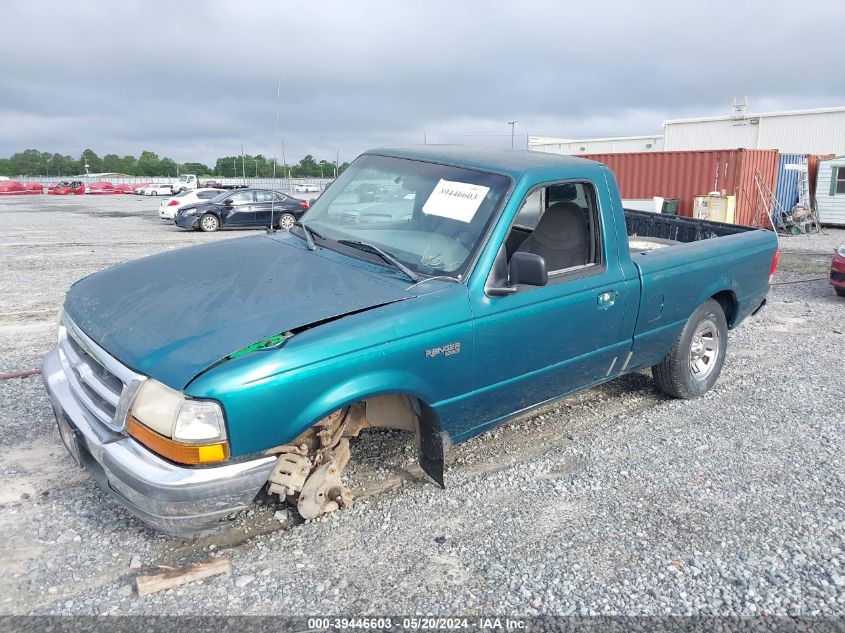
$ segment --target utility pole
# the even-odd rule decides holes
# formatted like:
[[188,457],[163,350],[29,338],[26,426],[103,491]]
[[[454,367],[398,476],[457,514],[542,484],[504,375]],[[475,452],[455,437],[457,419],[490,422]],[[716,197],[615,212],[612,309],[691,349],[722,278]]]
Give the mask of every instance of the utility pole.
[[286,161],[285,147],[285,143],[286,142],[282,141],[281,146],[283,158],[284,173],[287,178],[287,190],[289,193],[291,189],[290,184],[290,173],[288,169]]
[[514,138],[515,126],[517,122],[518,121],[509,121],[507,122],[511,127],[511,147],[513,150],[514,146]]
[[427,144],[427,135],[425,131],[424,132],[423,134],[424,138],[424,144]]
[[245,158],[244,154],[243,145],[241,145],[242,163],[242,183],[245,184]]

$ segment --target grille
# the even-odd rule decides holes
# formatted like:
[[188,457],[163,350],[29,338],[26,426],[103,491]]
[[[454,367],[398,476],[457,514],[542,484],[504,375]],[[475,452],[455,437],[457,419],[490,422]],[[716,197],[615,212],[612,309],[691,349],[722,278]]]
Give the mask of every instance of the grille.
[[122,430],[130,401],[144,377],[134,372],[120,363],[101,348],[82,332],[68,317],[64,317],[59,329],[59,349],[64,371],[68,378],[73,394],[82,405],[98,422],[112,430]]

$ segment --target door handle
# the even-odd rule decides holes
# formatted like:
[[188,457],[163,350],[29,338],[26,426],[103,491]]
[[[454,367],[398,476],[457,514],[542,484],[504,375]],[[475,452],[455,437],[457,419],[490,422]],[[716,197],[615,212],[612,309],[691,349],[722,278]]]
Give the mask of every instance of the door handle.
[[597,295],[597,305],[598,309],[602,310],[607,309],[613,306],[615,302],[615,298],[620,292],[611,290],[602,292]]

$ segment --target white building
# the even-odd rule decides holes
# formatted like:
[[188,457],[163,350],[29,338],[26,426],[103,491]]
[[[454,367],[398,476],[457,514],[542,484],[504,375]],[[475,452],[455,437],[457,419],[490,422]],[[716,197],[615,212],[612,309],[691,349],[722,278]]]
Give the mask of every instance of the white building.
[[528,140],[528,149],[563,154],[625,153],[655,151],[732,149],[776,149],[783,153],[822,154],[845,155],[845,107],[815,109],[751,114],[739,109],[731,115],[668,120],[663,123],[664,134],[617,137],[578,139],[532,136]]
[[536,151],[570,155],[579,154],[612,153],[630,153],[635,152],[658,151],[663,149],[663,137],[659,134],[649,136],[636,136],[581,139],[566,139],[562,138],[530,136],[528,140],[528,149]]
[[845,155],[845,107],[814,109],[752,114],[744,112],[726,116],[702,117],[664,121],[664,150],[698,150],[743,148],[750,149],[776,149],[783,153],[828,154]]
[[820,162],[818,168],[817,186],[815,194],[819,218],[822,223],[845,226],[845,155],[834,159]]

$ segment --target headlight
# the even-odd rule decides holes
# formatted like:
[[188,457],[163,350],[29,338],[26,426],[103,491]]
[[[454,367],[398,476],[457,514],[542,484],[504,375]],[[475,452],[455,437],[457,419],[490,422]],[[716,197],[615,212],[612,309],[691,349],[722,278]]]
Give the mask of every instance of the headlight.
[[225,439],[225,429],[222,410],[217,403],[209,401],[186,400],[181,406],[177,416],[173,434],[174,439],[189,442],[202,442]]
[[845,243],[844,243],[838,247],[837,251],[836,251],[839,256],[845,257]]
[[140,387],[131,407],[126,426],[127,432],[150,449],[173,461],[190,464],[197,464],[221,461],[228,457],[228,448],[223,411],[219,404],[213,401],[188,399],[180,392],[170,388],[155,380],[148,379]]

